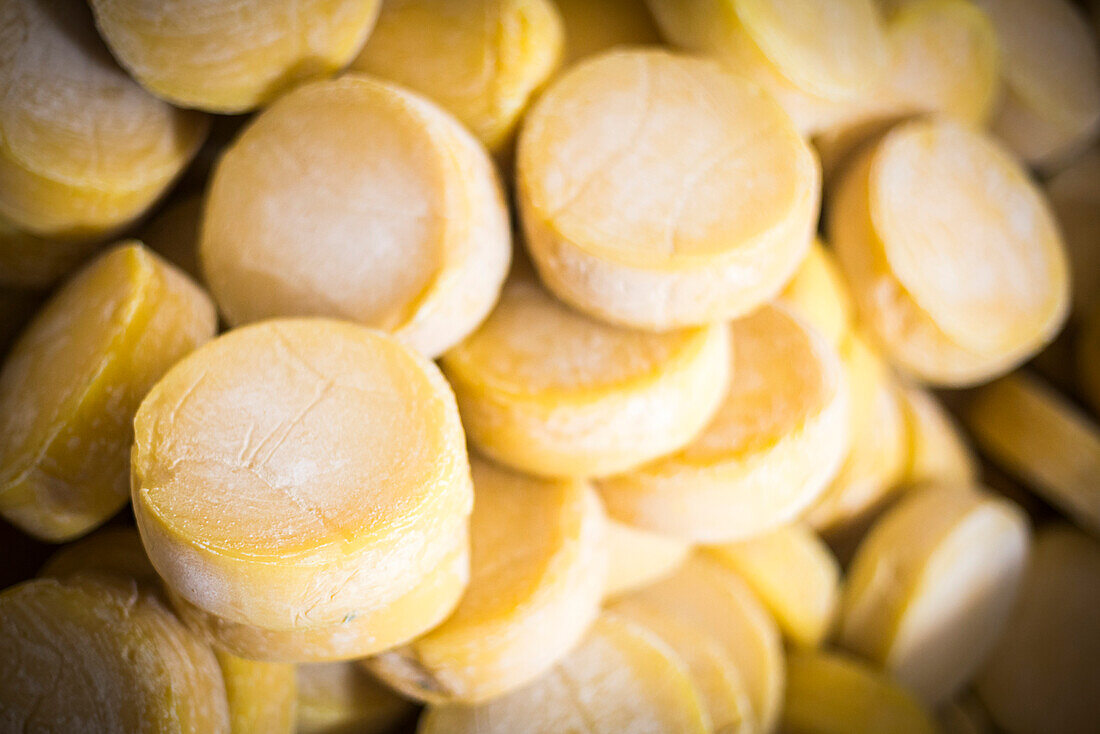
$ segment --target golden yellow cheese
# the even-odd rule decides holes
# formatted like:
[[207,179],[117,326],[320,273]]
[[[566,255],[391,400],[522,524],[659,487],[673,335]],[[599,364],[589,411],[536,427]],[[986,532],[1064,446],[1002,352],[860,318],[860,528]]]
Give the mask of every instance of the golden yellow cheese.
[[676,732],[684,734],[702,734],[713,731],[700,694],[691,679],[686,665],[663,640],[643,626],[607,612],[599,618],[582,643],[561,662],[529,686],[477,706],[431,706],[420,720],[418,734],[541,734],[581,731],[591,734],[617,734],[621,732]]
[[99,245],[98,241],[71,241],[42,238],[21,230],[0,215],[0,287],[41,290],[47,288],[79,266]]
[[1025,372],[1013,374],[979,389],[966,402],[962,416],[980,448],[989,459],[1023,481],[1046,500],[1066,513],[1080,525],[1094,532],[1100,532],[1100,427],[1058,393]]
[[1048,732],[1083,734],[1093,732],[1100,717],[1100,700],[1094,694],[1100,687],[1100,672],[1095,663],[1100,655],[1100,543],[1068,525],[1053,525],[1038,531],[1019,600],[1004,633],[978,679],[977,692],[998,726],[1013,734],[1042,734]]
[[239,656],[288,662],[360,657],[404,642],[438,623],[452,609],[465,584],[466,522],[473,499],[462,429],[453,395],[436,367],[389,336],[358,325],[322,319],[271,320],[227,333],[175,365],[147,396],[136,415],[131,480],[135,514],[149,558],[179,600],[182,613],[223,646]]
[[830,549],[812,529],[802,523],[794,523],[740,542],[707,547],[707,553],[739,574],[771,613],[785,637],[796,645],[803,647],[819,647],[832,629],[840,594],[840,567]]
[[976,5],[987,13],[996,28],[1003,56],[1002,74],[1005,88],[993,128],[997,135],[1026,162],[1043,167],[1054,167],[1096,138],[1100,128],[1100,56],[1096,40],[1081,10],[1067,0],[975,0]]
[[229,718],[222,676],[213,652],[174,617],[156,593],[130,581],[78,578],[66,580],[40,579],[19,584],[0,593],[0,658],[6,662],[0,670],[0,704],[4,728],[10,731],[99,731],[178,734],[189,732],[230,733]]
[[216,323],[212,302],[191,280],[135,242],[118,246],[94,260],[55,293],[21,335],[0,370],[0,514],[30,534],[51,542],[71,539],[84,534],[116,513],[127,502],[129,461],[133,416],[144,395],[171,365],[214,334]]
[[200,246],[201,266],[226,321],[235,326],[272,317],[323,316],[359,322],[391,333],[426,356],[435,357],[470,333],[492,308],[506,274],[511,253],[508,217],[496,175],[484,150],[458,122],[428,101],[391,84],[352,74],[337,80],[313,83],[295,90],[258,115],[219,160],[208,192]]
[[691,678],[700,694],[714,731],[723,734],[748,734],[758,729],[746,688],[733,658],[717,639],[685,622],[635,599],[627,599],[609,606],[609,611],[634,621],[654,633],[671,648],[684,663]]
[[[83,3],[58,3],[51,0],[3,0],[0,4],[0,26],[5,32],[0,58],[0,88],[4,89],[0,113],[0,216],[16,229],[40,237],[63,239],[103,239],[133,221],[149,208],[191,159],[207,134],[208,122],[202,114],[177,110],[147,93],[117,66],[96,34],[91,17]],[[21,246],[0,230],[0,251]],[[38,249],[49,251],[63,246],[39,244]]]
[[590,0],[554,0],[563,21],[564,39],[563,66],[567,67],[580,60],[620,46],[656,45],[660,40],[659,33],[644,0],[601,0],[597,3]]
[[555,80],[534,104],[521,129],[517,155],[517,194],[530,252],[547,287],[565,302],[606,321],[645,329],[665,330],[720,321],[747,313],[776,295],[795,270],[810,246],[818,212],[820,173],[812,152],[776,103],[765,93],[709,61],[662,50],[615,50],[580,63]]
[[1078,380],[1086,398],[1090,401],[1095,415],[1100,417],[1100,304],[1098,304],[1084,325],[1078,338],[1077,349],[1077,366]]
[[712,558],[697,554],[690,557],[674,574],[624,597],[615,604],[637,605],[670,618],[716,640],[733,661],[747,692],[749,704],[745,717],[763,732],[772,731],[779,718],[784,688],[784,667],[780,634],[772,618],[742,579],[735,573]]
[[604,594],[605,598],[611,598],[644,586],[673,572],[687,557],[691,550],[691,545],[686,541],[650,532],[609,519],[604,537],[608,548],[608,571]]
[[818,240],[811,249],[797,271],[780,295],[780,299],[794,312],[820,331],[836,347],[840,347],[853,327],[854,309],[847,285],[832,252]]
[[563,43],[562,20],[552,0],[386,0],[370,38],[351,66],[352,70],[367,73],[404,86],[431,99],[463,122],[490,151],[500,152],[511,139],[515,127],[535,91],[548,79],[560,60]]
[[297,734],[388,734],[401,722],[412,720],[416,706],[377,681],[358,664],[349,662],[301,664],[297,666]]
[[1063,235],[1071,267],[1074,306],[1079,315],[1085,317],[1100,308],[1100,218],[1097,214],[1100,209],[1100,146],[1095,146],[1083,154],[1067,167],[1046,181],[1045,191],[1053,208]]
[[[293,734],[297,694],[294,665],[282,663],[269,663],[243,659],[221,650],[214,650],[224,681],[224,694],[227,699],[231,734]],[[155,592],[160,589],[160,580],[146,554],[137,530],[127,527],[113,527],[102,530],[63,547],[51,556],[40,572],[39,576],[66,579],[77,577],[104,577],[124,582],[135,582],[144,590]]]
[[809,135],[836,124],[874,90],[889,65],[889,48],[883,23],[872,0],[646,0],[665,38],[677,46],[716,57],[733,71],[755,82],[776,98],[802,133]]
[[596,476],[627,470],[682,447],[706,425],[722,400],[731,367],[729,335],[723,324],[657,334],[613,326],[574,311],[550,296],[528,270],[519,265],[505,286],[498,306],[474,334],[443,356],[442,366],[455,391],[470,442],[487,456],[520,470],[543,476]]
[[909,462],[900,482],[912,487],[927,482],[943,482],[966,485],[976,482],[980,473],[979,461],[959,427],[936,397],[928,391],[912,385],[902,385],[897,393],[907,422],[910,447],[908,452]]
[[1020,585],[1030,544],[1027,516],[1012,502],[982,491],[959,485],[932,485],[908,495],[878,520],[861,544],[849,569],[841,607],[839,639],[843,646],[881,665],[929,706],[936,707],[961,690],[977,671],[1003,631]]
[[201,281],[203,277],[199,263],[198,250],[203,210],[203,196],[197,193],[183,197],[172,202],[159,212],[140,229],[140,239],[150,248],[195,279]]
[[933,718],[912,695],[887,676],[863,662],[838,653],[798,650],[790,653],[787,659],[788,681],[781,730],[786,734],[851,734],[866,732],[881,734],[936,734],[940,731]]
[[853,331],[841,348],[850,405],[849,450],[839,472],[829,486],[804,516],[809,525],[826,536],[832,544],[846,545],[845,537],[860,532],[862,524],[887,501],[903,475],[909,458],[908,428],[894,378],[875,350],[859,331]]
[[208,0],[90,0],[99,30],[115,57],[145,88],[176,105],[222,113],[242,113],[266,104],[295,85],[320,77],[330,76],[348,64],[360,50],[376,20],[382,0],[240,0],[230,3]]
[[862,152],[842,176],[828,211],[830,238],[850,285],[862,319],[893,364],[921,381],[944,386],[969,386],[1005,372],[1029,357],[1054,337],[1067,315],[1069,295],[1068,270],[1059,232],[1046,200],[1021,167],[990,138],[948,120],[915,120],[899,125]]
[[736,361],[724,402],[707,428],[680,452],[651,462],[635,470],[600,480],[597,484],[610,515],[624,523],[691,541],[717,543],[750,537],[791,521],[815,502],[839,468],[848,446],[848,397],[839,356],[826,339],[782,306],[771,304],[729,326]]
[[592,486],[582,481],[546,481],[515,474],[476,458],[471,460],[475,497],[474,510],[470,520],[471,549],[469,586],[452,616],[408,645],[381,653],[367,662],[369,669],[393,687],[414,698],[440,704],[479,703],[520,688],[543,674],[575,647],[598,615],[607,569],[603,508]]

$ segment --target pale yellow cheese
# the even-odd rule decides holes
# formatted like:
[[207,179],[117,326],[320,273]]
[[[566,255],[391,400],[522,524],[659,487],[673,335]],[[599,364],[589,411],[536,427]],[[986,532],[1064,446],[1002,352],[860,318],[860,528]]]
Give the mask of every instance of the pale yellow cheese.
[[901,482],[912,487],[927,482],[945,482],[959,484],[973,483],[979,478],[980,468],[978,459],[960,428],[939,401],[932,393],[915,386],[903,385],[898,392],[902,408],[907,421],[910,446],[908,453],[909,461]]
[[565,302],[602,320],[658,331],[703,324],[743,315],[775,296],[794,272],[810,246],[818,210],[820,173],[812,152],[776,103],[766,94],[712,62],[659,50],[613,50],[576,65],[549,85],[523,121],[517,155],[517,194],[530,253],[547,287]]
[[815,502],[838,471],[848,447],[849,403],[840,358],[825,338],[781,306],[771,304],[733,323],[730,328],[735,364],[723,405],[705,430],[680,451],[634,470],[597,481],[610,515],[624,523],[687,540],[716,543],[751,537],[791,521]]
[[780,299],[793,311],[820,331],[838,349],[844,342],[854,325],[854,308],[847,285],[831,250],[826,248],[820,241],[816,241],[800,266],[781,294]]
[[297,734],[304,734],[388,734],[401,722],[411,720],[416,706],[380,683],[355,662],[301,664],[297,666]]
[[608,599],[647,585],[673,572],[686,558],[691,550],[691,545],[686,541],[636,528],[609,518],[605,535],[605,541],[608,547],[608,573],[604,594]]
[[390,84],[350,74],[338,80],[313,83],[295,90],[258,115],[219,160],[208,193],[199,251],[204,273],[223,315],[233,326],[273,317],[322,316],[351,320],[384,330],[431,358],[436,356],[471,332],[494,305],[511,256],[508,217],[496,175],[484,150],[456,120],[425,99]]

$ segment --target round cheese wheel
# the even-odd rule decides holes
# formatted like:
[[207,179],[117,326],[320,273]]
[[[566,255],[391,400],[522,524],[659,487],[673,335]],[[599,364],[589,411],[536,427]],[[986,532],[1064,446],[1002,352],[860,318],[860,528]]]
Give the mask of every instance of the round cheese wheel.
[[605,536],[608,549],[608,574],[604,594],[606,598],[611,598],[647,585],[673,572],[687,557],[691,551],[691,544],[680,539],[654,533],[609,519]]
[[820,331],[838,349],[844,342],[854,325],[854,308],[847,285],[831,250],[826,249],[820,241],[816,241],[797,271],[780,295],[780,299],[794,312]]

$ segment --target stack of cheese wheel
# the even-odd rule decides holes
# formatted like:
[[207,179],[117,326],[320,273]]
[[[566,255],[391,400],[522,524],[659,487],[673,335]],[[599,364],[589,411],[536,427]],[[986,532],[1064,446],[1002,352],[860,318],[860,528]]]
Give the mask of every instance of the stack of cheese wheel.
[[140,400],[173,363],[215,334],[215,311],[208,297],[187,277],[138,244],[128,242],[100,256],[61,288],[27,327],[0,369],[0,515],[36,537],[57,542],[81,536],[100,524],[125,505],[129,487],[129,459],[133,433],[132,422]]
[[721,542],[749,537],[788,523],[814,503],[838,470],[848,447],[848,397],[839,356],[821,335],[780,305],[768,305],[729,326],[736,362],[722,405],[709,425],[678,453],[655,460],[633,470],[600,480],[598,485],[612,517],[638,527],[698,542]]
[[724,320],[748,313],[777,294],[794,272],[810,246],[818,209],[819,172],[812,153],[781,109],[768,95],[708,61],[656,50],[613,51],[578,64],[554,82],[533,106],[522,127],[517,154],[517,193],[530,253],[546,286],[563,301],[602,320],[642,329],[667,330]]
[[58,3],[47,0],[3,0],[0,4],[0,26],[5,34],[0,57],[0,88],[4,93],[0,111],[0,284],[34,287],[47,286],[78,264],[92,249],[87,241],[101,240],[142,216],[184,168],[205,138],[209,124],[202,114],[177,110],[146,92],[116,65],[96,34],[90,14],[82,3]]
[[511,253],[507,214],[494,170],[483,148],[454,119],[428,101],[398,87],[351,74],[335,81],[316,82],[293,91],[256,117],[218,162],[208,191],[200,254],[206,279],[224,316],[234,326],[272,317],[323,316],[353,320],[388,332],[432,358],[472,331],[494,305]]
[[293,85],[315,77],[331,75],[349,63],[360,50],[377,17],[381,0],[243,0],[231,3],[207,0],[93,0],[91,4],[98,28],[117,59],[147,90],[178,105],[224,113],[244,112],[266,104]]
[[545,83],[559,62],[563,43],[562,21],[551,0],[386,0],[370,39],[350,68],[398,83],[431,99],[462,121],[491,152],[503,152],[532,94]]
[[990,139],[953,122],[917,120],[900,125],[863,152],[844,173],[829,208],[830,237],[852,288],[862,319],[892,362],[914,378],[940,386],[963,386],[985,381],[1014,367],[1046,344],[1060,328],[1068,309],[1068,270],[1059,233],[1048,204],[1017,162]]
[[888,68],[890,57],[886,34],[874,0],[647,0],[664,36],[673,44],[718,58],[732,70],[762,86],[782,105],[802,133],[810,135],[846,120],[875,89]]
[[254,659],[304,661],[360,657],[405,642],[439,623],[453,609],[468,579],[467,519],[472,498],[467,459],[453,395],[435,366],[384,334],[360,326],[327,320],[273,320],[225,334],[177,364],[146,398],[136,416],[133,458],[133,501],[139,529],[152,562],[189,622],[226,650]]

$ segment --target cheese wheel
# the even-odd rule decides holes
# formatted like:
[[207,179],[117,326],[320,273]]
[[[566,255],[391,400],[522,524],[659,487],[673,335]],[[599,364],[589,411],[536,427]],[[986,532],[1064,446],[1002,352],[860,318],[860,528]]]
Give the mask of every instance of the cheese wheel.
[[1069,295],[1067,263],[1056,224],[1044,197],[1014,160],[987,137],[949,121],[919,120],[901,124],[864,151],[843,175],[829,211],[830,238],[853,291],[862,319],[893,363],[919,380],[942,386],[969,386],[1010,370],[1052,339],[1066,317]]
[[386,734],[393,731],[398,723],[412,719],[415,709],[412,703],[396,694],[376,680],[359,665],[352,662],[302,664],[297,666],[297,734],[334,734],[341,732],[360,734]]
[[8,663],[0,673],[0,706],[5,730],[48,731],[204,732],[229,734],[230,724],[222,676],[212,651],[182,625],[161,602],[157,594],[134,583],[83,578],[64,581],[41,579],[23,583],[0,592],[0,657]]
[[398,339],[432,358],[459,341],[478,325],[495,303],[511,254],[507,213],[492,166],[484,151],[454,119],[423,98],[381,81],[350,75],[334,81],[317,82],[297,89],[257,116],[219,161],[207,197],[200,253],[206,279],[225,318],[234,326],[273,317],[324,316],[359,322],[395,334]]
[[840,567],[828,547],[811,529],[800,523],[795,523],[740,542],[708,547],[707,552],[741,576],[771,613],[785,637],[798,646],[819,647],[831,630],[837,609],[840,591]]
[[203,197],[199,194],[193,194],[173,201],[142,227],[139,237],[147,246],[196,280],[203,280],[198,257],[198,248],[203,209]]
[[686,666],[666,643],[646,628],[624,618],[608,613],[601,616],[579,647],[544,676],[520,690],[477,706],[432,706],[421,719],[417,734],[502,734],[523,731],[532,734],[557,734],[570,731],[584,731],[593,734],[611,734],[621,732],[678,732],[696,734],[713,731],[699,692],[693,683]]
[[733,658],[717,639],[685,622],[636,600],[623,600],[608,608],[611,612],[636,622],[655,634],[672,649],[685,664],[689,675],[698,690],[714,731],[726,734],[756,731],[757,727],[748,693]]
[[371,671],[404,694],[433,703],[475,703],[494,698],[530,683],[561,660],[580,640],[599,612],[607,566],[603,509],[591,485],[580,481],[545,481],[514,474],[475,458],[471,463],[475,492],[474,510],[470,520],[471,550],[469,587],[453,614],[445,622],[406,646],[382,653],[366,663]]
[[[0,106],[0,216],[18,230],[45,238],[101,239],[126,226],[147,210],[189,162],[207,134],[208,122],[202,114],[177,110],[148,94],[116,65],[95,32],[92,20],[83,3],[57,0],[3,0],[0,4],[0,27],[6,31],[0,57],[0,89],[4,89]],[[11,249],[8,237],[0,234],[0,251]],[[42,251],[61,246],[42,245]]]
[[376,27],[350,68],[400,84],[429,98],[463,122],[490,151],[499,153],[510,142],[515,126],[534,92],[548,79],[560,60],[563,42],[562,20],[551,0],[397,0],[384,2]]
[[787,658],[788,682],[781,730],[788,734],[850,734],[854,732],[875,732],[879,734],[935,734],[940,730],[928,711],[907,691],[887,676],[862,662],[841,654],[802,650],[792,652]]
[[908,427],[907,434],[909,438],[908,464],[900,482],[905,485],[914,486],[930,482],[942,482],[966,485],[977,481],[980,474],[980,462],[957,424],[936,397],[928,391],[911,385],[902,385],[898,393]]
[[471,337],[444,355],[441,365],[455,390],[470,441],[487,456],[522,471],[545,476],[591,476],[623,471],[682,447],[705,426],[722,400],[731,363],[729,337],[724,325],[714,325],[659,334],[616,327],[588,317],[555,300],[522,265],[504,287],[499,305]]
[[1100,543],[1067,525],[1053,525],[1038,531],[1019,599],[1003,635],[977,680],[978,694],[999,727],[1012,734],[1039,734],[1045,732],[1083,734],[1094,731],[1100,712],[1100,702],[1094,694],[1100,687],[1100,672],[1094,664],[1100,652]]
[[567,67],[580,60],[620,46],[656,45],[660,40],[659,33],[644,0],[603,0],[596,2],[589,0],[554,0],[563,20],[564,40],[563,65]]
[[215,334],[215,313],[209,298],[184,275],[136,243],[117,246],[88,265],[51,298],[19,338],[0,371],[0,514],[33,536],[56,542],[81,536],[124,507],[128,496],[128,466],[134,413],[145,394],[173,363]]
[[1003,53],[1003,76],[1005,92],[992,129],[1020,157],[1028,163],[1042,167],[1054,167],[1095,139],[1100,129],[1100,58],[1095,37],[1081,11],[1067,0],[975,0],[977,6],[987,13],[995,26]]
[[1071,267],[1074,307],[1078,315],[1086,317],[1092,312],[1100,309],[1100,219],[1096,216],[1100,208],[1100,147],[1094,147],[1046,182],[1045,191],[1053,208],[1063,235]]
[[849,450],[837,475],[804,516],[809,525],[826,536],[834,544],[838,542],[838,537],[860,532],[862,524],[884,504],[903,476],[909,456],[908,428],[894,380],[888,368],[860,332],[854,331],[840,349],[849,397]]
[[795,274],[781,293],[780,298],[792,311],[813,326],[827,338],[834,347],[840,347],[853,327],[854,317],[852,300],[842,274],[831,250],[825,248],[819,240],[813,246]]
[[[272,320],[223,335],[175,366],[147,396],[136,416],[132,476],[135,514],[149,558],[175,594],[211,618],[200,626],[238,655],[260,659],[270,654],[228,641],[234,625],[266,631],[288,648],[301,641],[301,660],[362,656],[404,641],[437,622],[454,606],[462,584],[441,584],[419,597],[413,620],[392,617],[404,596],[427,584],[448,558],[465,552],[465,525],[473,498],[462,431],[452,393],[435,366],[385,334],[352,324],[321,319]],[[357,633],[340,649],[340,632],[357,628]]]
[[823,337],[783,307],[772,304],[729,326],[737,360],[723,405],[706,429],[678,453],[656,460],[630,472],[599,480],[598,485],[611,516],[627,524],[687,540],[716,543],[751,537],[793,520],[816,500],[839,469],[848,445],[848,399],[840,359]]
[[652,330],[667,330],[742,316],[776,295],[807,253],[817,218],[820,174],[812,152],[771,97],[711,62],[657,50],[620,50],[586,60],[555,80],[525,118],[518,145],[518,198],[530,252],[545,283],[561,300],[609,322]]
[[1015,504],[984,492],[955,485],[933,485],[906,497],[877,522],[860,546],[851,565],[843,597],[839,636],[842,645],[880,664],[931,707],[943,703],[967,684],[997,642],[1016,598],[1029,548],[1028,519]]
[[750,706],[748,720],[755,722],[761,732],[772,731],[779,718],[784,685],[784,667],[780,636],[774,621],[742,579],[731,570],[709,557],[697,554],[688,559],[675,573],[651,585],[622,598],[621,603],[639,606],[667,616],[716,640],[733,661],[745,686]]
[[302,81],[331,75],[349,63],[360,50],[377,17],[380,0],[241,0],[231,3],[206,0],[90,0],[99,30],[115,57],[145,88],[177,105],[223,113],[245,112],[263,105]]
[[139,534],[131,527],[107,527],[67,545],[63,546],[50,557],[39,572],[38,576],[65,579],[78,574],[85,575],[105,576],[116,579],[132,580],[151,588],[158,588],[160,581],[144,550]]
[[980,448],[989,459],[1023,481],[1040,496],[1063,511],[1084,528],[1100,534],[1100,426],[1051,388],[1026,373],[1015,373],[982,388],[968,398],[961,415]]
[[98,246],[98,242],[55,240],[39,237],[20,230],[0,215],[0,287],[41,290],[47,288],[79,266]]
[[608,550],[608,573],[604,594],[605,598],[611,598],[632,590],[643,587],[673,572],[687,557],[691,550],[691,545],[679,539],[653,533],[609,519],[605,535]]
[[849,114],[848,110],[874,90],[889,64],[889,49],[883,25],[872,0],[647,0],[665,38],[677,46],[716,57],[733,71],[757,83],[775,97],[802,133],[809,135],[835,124]]

